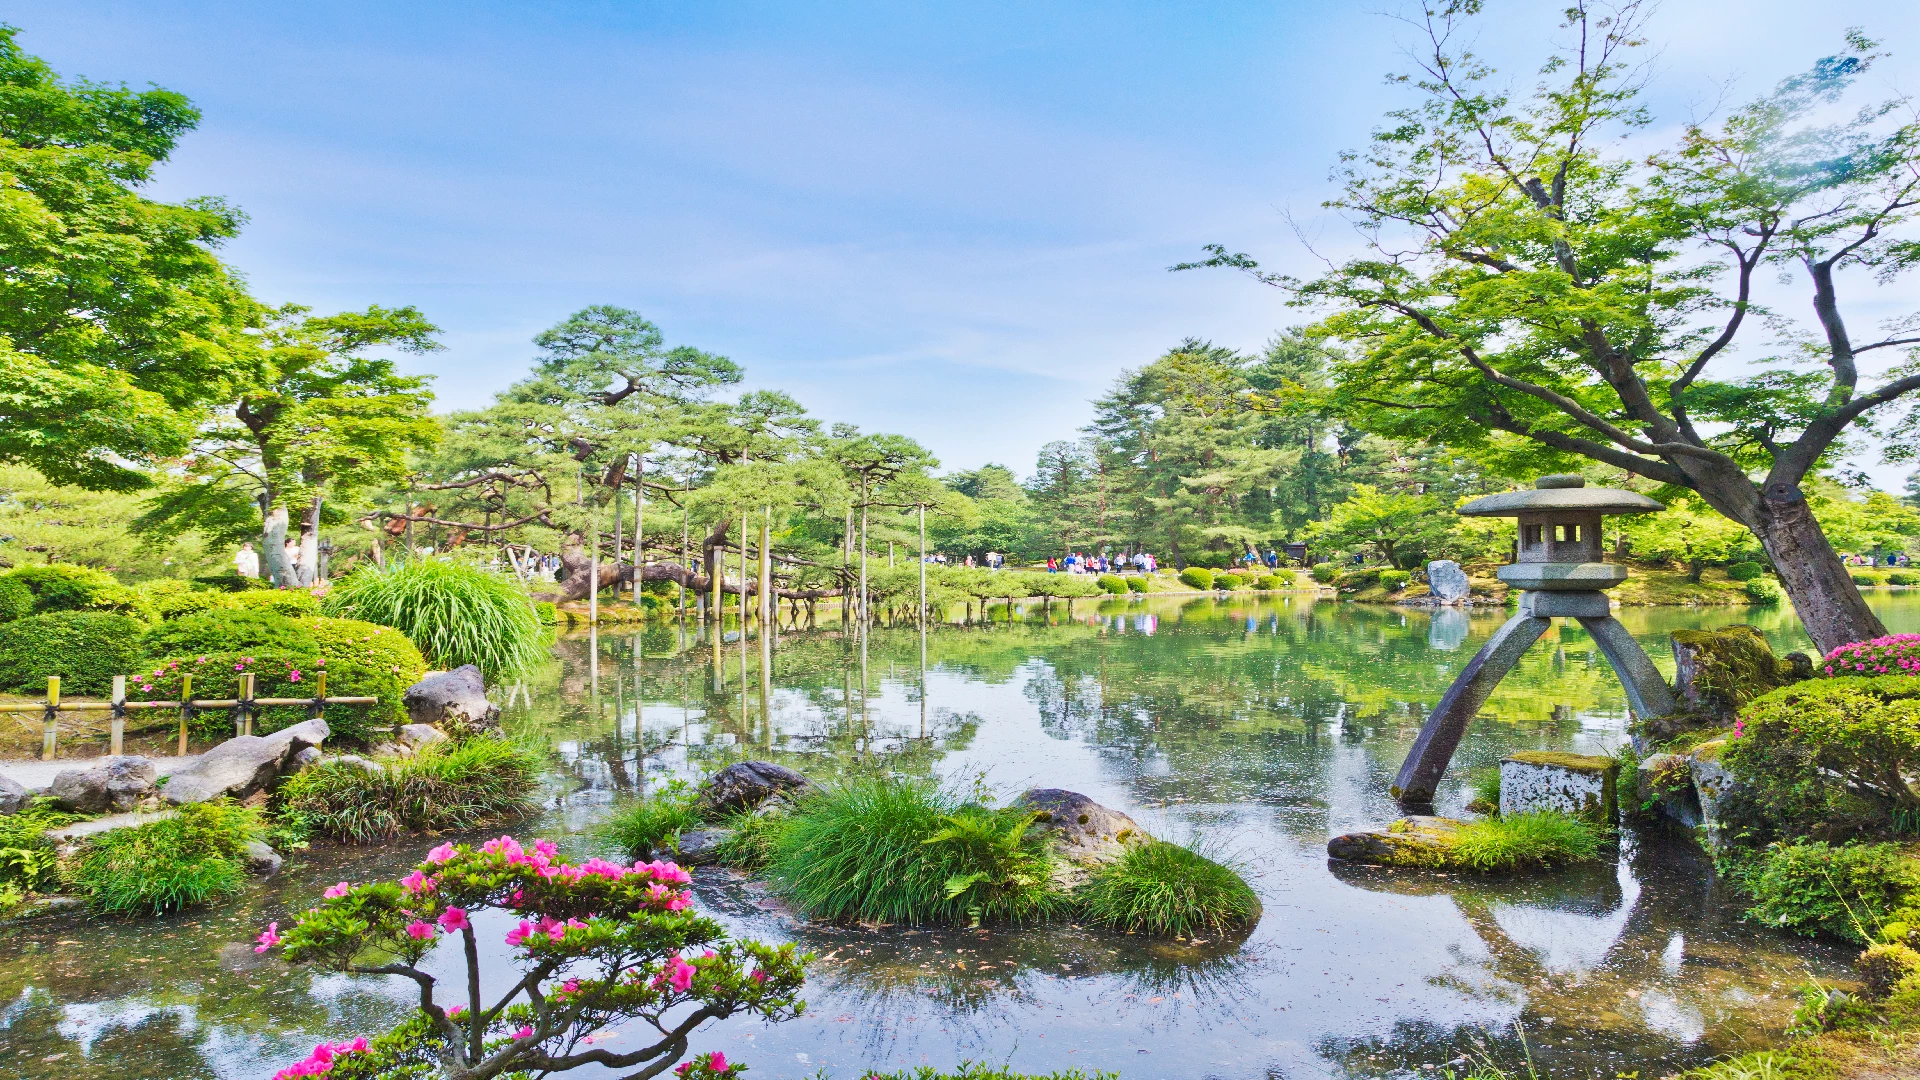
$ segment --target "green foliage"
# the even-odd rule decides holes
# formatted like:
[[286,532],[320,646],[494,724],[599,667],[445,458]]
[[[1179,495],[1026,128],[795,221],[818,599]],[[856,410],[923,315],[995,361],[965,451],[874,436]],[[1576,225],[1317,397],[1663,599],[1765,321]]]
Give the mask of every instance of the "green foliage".
[[1742,783],[1730,793],[1724,812],[1748,844],[1806,836],[1835,840],[1890,831],[1896,813],[1920,810],[1920,798],[1904,778],[1920,770],[1920,678],[1890,676],[1821,678],[1790,685],[1754,700],[1741,714],[1741,734],[1729,741],[1723,761]]
[[1467,823],[1452,836],[1447,854],[1448,863],[1484,872],[1498,872],[1524,868],[1588,861],[1596,857],[1607,839],[1599,827],[1572,815],[1541,811],[1485,818]]
[[1902,570],[1890,572],[1888,576],[1888,584],[1902,586],[1909,586],[1920,585],[1920,573]]
[[[405,635],[391,628],[358,620],[315,616],[297,622],[311,636],[329,675],[329,696],[371,696],[379,699],[375,705],[329,706],[329,718],[337,714],[355,717],[366,733],[358,736],[359,741],[371,741],[374,733],[404,722],[406,711],[402,700],[405,690],[422,677],[427,669],[425,658]],[[338,729],[342,737],[356,737],[345,727]]]
[[1310,572],[1313,580],[1321,584],[1333,584],[1339,572],[1338,566],[1332,562],[1323,562],[1313,565]]
[[1730,564],[1726,569],[1726,574],[1729,579],[1739,582],[1750,582],[1760,578],[1767,572],[1760,563],[1752,561],[1741,561]]
[[1434,497],[1380,490],[1369,484],[1356,485],[1349,499],[1334,507],[1326,519],[1313,525],[1308,534],[1319,547],[1357,554],[1372,549],[1395,568],[1412,567],[1426,561],[1429,555],[1448,549],[1450,537],[1459,519]]
[[1278,575],[1270,574],[1259,577],[1255,583],[1255,588],[1261,591],[1270,591],[1279,590],[1287,587],[1287,581]]
[[327,613],[382,624],[402,631],[431,661],[448,668],[469,664],[478,665],[488,682],[514,676],[543,659],[547,637],[524,590],[509,577],[446,558],[416,559],[385,570],[368,564],[337,584],[323,604]]
[[1671,634],[1672,642],[1694,651],[1694,686],[1722,706],[1738,710],[1754,699],[1791,682],[1793,677],[1792,665],[1775,657],[1764,635],[1749,624],[1737,623],[1710,630],[1678,630]]
[[92,911],[108,914],[162,913],[195,906],[243,891],[246,879],[245,845],[261,833],[258,812],[224,801],[181,806],[166,816],[143,825],[101,833],[90,840],[73,873],[73,884],[86,894]]
[[1099,585],[1107,594],[1118,595],[1125,594],[1128,590],[1128,584],[1126,579],[1120,575],[1108,574],[1101,574],[1097,580]]
[[1204,591],[1212,588],[1214,583],[1214,574],[1208,567],[1190,566],[1180,572],[1179,580],[1188,587]]
[[[966,803],[925,781],[863,777],[806,798],[775,838],[766,874],[778,892],[804,914],[825,920],[923,924],[1026,919],[1045,914],[1050,898],[1042,873],[1036,881],[1030,867],[1045,864],[1044,839],[1023,827],[1029,816],[1021,810],[996,810]],[[975,832],[996,835],[1019,851],[1019,857],[1008,856],[1005,845],[984,851]],[[929,842],[962,821],[969,832]]]
[[1748,865],[1736,878],[1756,902],[1747,915],[1761,923],[1808,936],[1824,934],[1865,945],[1877,940],[1882,924],[1920,889],[1920,864],[1899,845],[1890,843],[1850,843],[1838,846],[1816,841],[1777,844],[1765,850],[1757,865]]
[[558,619],[558,613],[556,605],[548,601],[539,601],[534,604],[535,616],[543,626],[551,627],[557,625]]
[[1250,579],[1243,575],[1235,573],[1226,573],[1215,576],[1213,583],[1215,588],[1228,591],[1243,589],[1249,587]]
[[721,824],[733,833],[719,847],[716,854],[720,864],[748,871],[762,871],[772,860],[777,849],[780,835],[793,819],[787,814],[759,814],[740,812],[727,817]]
[[1402,590],[1410,583],[1412,576],[1411,571],[1401,570],[1383,570],[1379,576],[1379,584],[1390,592],[1397,592]]
[[1145,575],[1131,575],[1124,578],[1127,589],[1131,592],[1143,594],[1149,592],[1149,582]]
[[112,575],[92,568],[68,564],[40,564],[18,567],[0,574],[0,581],[18,582],[32,594],[32,614],[126,606],[129,594]]
[[1849,573],[1850,578],[1856,585],[1870,587],[1882,586],[1889,583],[1888,576],[1882,572],[1865,570],[1854,570]]
[[58,611],[0,623],[0,690],[23,693],[44,693],[49,675],[62,677],[62,694],[104,694],[110,690],[113,676],[133,673],[143,661],[142,635],[146,627],[132,616],[103,611]]
[[669,858],[678,853],[677,835],[698,825],[699,816],[695,808],[696,794],[685,781],[675,780],[666,786],[648,793],[645,797],[628,800],[618,805],[600,827],[603,833],[631,855],[645,859],[660,857]]
[[1176,937],[1213,937],[1241,930],[1258,918],[1262,906],[1248,883],[1232,868],[1188,848],[1162,840],[1152,839],[1128,845],[1120,857],[1100,867],[1074,896],[1085,919],[1124,931]]
[[134,490],[149,483],[147,468],[186,451],[209,407],[225,402],[235,382],[251,373],[259,350],[246,331],[260,309],[212,250],[236,233],[243,217],[214,197],[168,205],[140,193],[199,115],[185,97],[157,87],[142,91],[84,80],[63,81],[46,63],[20,50],[13,27],[0,28],[0,83],[7,101],[0,113],[0,173],[9,177],[7,210],[0,224],[0,400],[0,461],[24,461],[55,482],[100,490]]
[[1880,943],[1870,945],[1855,961],[1856,970],[1862,979],[1865,996],[1871,999],[1882,999],[1890,995],[1899,983],[1920,973],[1920,953],[1901,943]]
[[1784,591],[1777,582],[1770,578],[1762,577],[1746,582],[1743,590],[1750,601],[1758,606],[1778,606],[1785,598]]
[[150,655],[169,658],[254,649],[271,649],[292,653],[310,653],[314,648],[311,636],[293,617],[265,608],[219,607],[167,620],[147,634],[146,647]]
[[409,833],[476,828],[529,812],[534,809],[541,764],[535,756],[502,739],[481,737],[423,748],[412,757],[385,760],[378,772],[350,763],[326,761],[288,779],[276,795],[277,812],[295,817],[320,836],[351,843],[374,843]]
[[36,799],[32,805],[14,814],[0,816],[0,886],[8,886],[28,891],[41,891],[53,882],[58,856],[55,844],[45,834],[46,830],[64,825],[76,820],[76,816],[54,809],[45,799]]
[[1488,815],[1498,815],[1501,795],[1501,780],[1500,769],[1496,766],[1477,769],[1472,772],[1469,778],[1470,801],[1467,805],[1469,810]]
[[0,575],[0,621],[9,621],[32,614],[34,601],[33,593],[25,583],[8,575]]

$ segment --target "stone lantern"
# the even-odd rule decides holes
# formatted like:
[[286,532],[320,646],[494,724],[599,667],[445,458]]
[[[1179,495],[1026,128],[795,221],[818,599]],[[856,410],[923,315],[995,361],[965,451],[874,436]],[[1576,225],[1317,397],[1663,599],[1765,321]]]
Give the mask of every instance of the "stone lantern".
[[1661,511],[1663,504],[1627,489],[1587,488],[1583,478],[1571,474],[1540,477],[1534,488],[1480,497],[1460,507],[1461,515],[1518,518],[1516,561],[1498,569],[1497,577],[1522,592],[1518,613],[1501,627],[1464,668],[1428,718],[1398,774],[1392,793],[1408,810],[1429,808],[1438,784],[1469,725],[1503,677],[1558,616],[1576,619],[1590,634],[1619,677],[1634,715],[1644,718],[1668,715],[1676,706],[1669,688],[1641,647],[1612,615],[1606,591],[1627,579],[1627,568],[1605,562],[1601,542],[1604,516]]

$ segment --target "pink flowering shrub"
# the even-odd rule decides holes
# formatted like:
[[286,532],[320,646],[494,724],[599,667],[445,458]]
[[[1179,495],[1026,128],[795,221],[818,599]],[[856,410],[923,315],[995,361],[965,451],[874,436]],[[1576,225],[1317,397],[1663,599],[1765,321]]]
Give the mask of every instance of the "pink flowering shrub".
[[1841,646],[1827,655],[1821,665],[1821,673],[1827,676],[1898,675],[1920,676],[1920,634],[1895,634]]
[[1876,673],[1864,677],[1811,679],[1760,696],[1744,708],[1722,759],[1742,783],[1723,805],[1723,815],[1758,844],[1801,837],[1838,841],[1893,834],[1895,821],[1920,814],[1920,678]]
[[[688,873],[671,862],[563,862],[550,842],[537,840],[530,848],[505,835],[478,846],[443,844],[400,881],[335,885],[287,930],[274,923],[259,937],[258,952],[278,947],[289,962],[311,962],[336,971],[383,974],[412,980],[418,987],[418,1011],[410,1020],[378,1038],[322,1047],[275,1079],[325,1075],[334,1080],[442,1074],[477,1080],[506,1075],[544,1075],[589,1065],[655,1076],[686,1055],[688,1037],[705,1022],[744,1012],[777,1022],[800,1015],[804,959],[792,947],[730,941],[717,923],[691,910]],[[478,935],[497,931],[503,921],[484,918],[488,910],[506,915],[504,938],[522,975],[508,992],[490,1003],[480,996]],[[445,937],[468,958],[465,977],[444,987],[420,965]],[[736,1076],[743,1067],[715,1052],[686,1060],[677,1072],[687,1080]],[[625,1034],[615,1048],[595,1044],[634,1019],[657,1033],[650,1045]]]

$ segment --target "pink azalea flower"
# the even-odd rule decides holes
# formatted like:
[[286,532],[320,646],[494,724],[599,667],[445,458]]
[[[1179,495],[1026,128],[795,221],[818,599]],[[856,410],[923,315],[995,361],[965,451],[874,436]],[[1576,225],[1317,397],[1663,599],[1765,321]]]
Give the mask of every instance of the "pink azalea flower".
[[326,889],[323,893],[323,897],[327,899],[333,899],[346,896],[351,890],[350,884],[344,880]]
[[549,839],[537,839],[534,844],[534,852],[551,860],[557,853],[557,845]]
[[410,894],[418,894],[433,891],[437,885],[434,878],[428,876],[417,869],[401,880],[402,887]]
[[757,969],[750,973],[750,977],[757,983],[764,984],[767,978],[766,971]]
[[531,1026],[524,1026],[514,1032],[512,1036],[514,1040],[528,1039],[532,1037],[534,1033]]
[[581,984],[577,978],[570,978],[560,986],[558,992],[564,994],[573,994],[578,992]]
[[441,913],[436,921],[442,930],[449,933],[470,929],[471,925],[467,913],[459,907],[449,907]]
[[259,935],[256,940],[260,943],[255,948],[255,953],[264,953],[281,942],[281,937],[277,932],[277,921],[270,923],[266,931]]
[[506,934],[505,941],[509,946],[520,946],[536,933],[536,927],[529,921],[523,920]]
[[407,926],[406,933],[417,940],[428,940],[435,936],[435,931],[432,925],[423,921],[417,920]]
[[297,670],[290,670],[288,674],[288,680],[292,682],[297,682],[301,680],[301,673]]
[[445,1010],[445,1015],[450,1019],[457,1017],[464,1012],[465,1006],[457,1004],[448,1006]]
[[444,864],[453,858],[456,853],[454,847],[451,843],[444,843],[429,852],[426,857],[428,862],[436,864]]
[[715,1051],[710,1054],[708,1063],[709,1068],[717,1072],[723,1072],[727,1070],[728,1066],[723,1052]]

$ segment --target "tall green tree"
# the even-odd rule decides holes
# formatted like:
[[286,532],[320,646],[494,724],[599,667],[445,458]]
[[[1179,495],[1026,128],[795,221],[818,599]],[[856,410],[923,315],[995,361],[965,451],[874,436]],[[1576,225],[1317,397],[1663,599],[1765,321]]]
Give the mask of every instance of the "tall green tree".
[[[1920,198],[1920,125],[1898,99],[1845,110],[1847,92],[1874,63],[1873,45],[1861,37],[1720,122],[1686,124],[1674,144],[1651,151],[1620,139],[1652,123],[1630,55],[1641,42],[1643,8],[1632,1],[1604,11],[1578,0],[1567,10],[1565,47],[1549,59],[1533,92],[1509,96],[1488,65],[1457,45],[1479,0],[1430,4],[1418,71],[1406,79],[1421,100],[1390,115],[1367,148],[1343,157],[1342,193],[1329,204],[1352,217],[1368,250],[1309,281],[1262,273],[1253,260],[1216,246],[1202,265],[1239,267],[1287,290],[1296,303],[1330,311],[1316,331],[1348,346],[1336,369],[1338,403],[1357,424],[1391,437],[1476,447],[1497,431],[1529,442],[1542,469],[1590,459],[1696,493],[1711,507],[1748,528],[1768,552],[1811,637],[1822,650],[1882,633],[1808,505],[1805,483],[1847,449],[1849,434],[1877,441],[1894,457],[1910,456],[1919,442],[1911,396],[1920,388],[1920,312],[1896,316],[1880,334],[1859,333],[1859,310],[1896,290],[1920,260],[1910,229]],[[1809,325],[1758,305],[1754,284],[1772,275],[1797,292]]]
[[145,197],[140,190],[201,115],[184,96],[158,88],[140,92],[83,79],[65,80],[19,47],[14,27],[0,25],[0,461],[27,463],[53,481],[96,489],[133,490],[148,485],[152,464],[185,451],[207,409],[228,401],[256,369],[259,351],[246,332],[259,308],[215,253],[218,244],[237,233],[243,215],[214,198],[171,204]]
[[[304,308],[289,304],[265,317],[258,339],[264,362],[221,420],[204,426],[177,474],[135,522],[135,530],[168,536],[192,529],[220,542],[258,536],[263,544],[262,561],[275,585],[311,586],[317,570],[319,530],[329,505],[339,521],[342,509],[369,492],[404,478],[413,454],[432,448],[442,432],[428,411],[433,397],[422,377],[400,374],[393,360],[376,351],[420,354],[437,348],[437,329],[412,307],[313,316]],[[297,528],[298,561],[286,558],[289,528]]]

